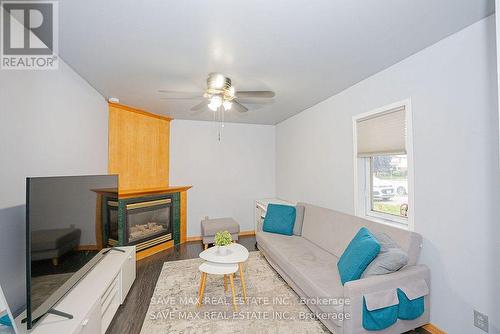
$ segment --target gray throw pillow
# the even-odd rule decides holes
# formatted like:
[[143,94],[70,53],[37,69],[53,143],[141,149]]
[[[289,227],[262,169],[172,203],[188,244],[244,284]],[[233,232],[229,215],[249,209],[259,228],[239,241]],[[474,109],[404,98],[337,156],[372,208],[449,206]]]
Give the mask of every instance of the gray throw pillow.
[[376,233],[374,235],[381,245],[381,249],[378,255],[369,265],[362,274],[361,278],[363,278],[371,276],[388,274],[397,271],[408,264],[408,254],[396,244],[389,236],[384,233]]
[[296,218],[293,230],[293,234],[299,236],[301,236],[302,232],[303,221],[305,209],[306,208],[302,205],[296,205]]

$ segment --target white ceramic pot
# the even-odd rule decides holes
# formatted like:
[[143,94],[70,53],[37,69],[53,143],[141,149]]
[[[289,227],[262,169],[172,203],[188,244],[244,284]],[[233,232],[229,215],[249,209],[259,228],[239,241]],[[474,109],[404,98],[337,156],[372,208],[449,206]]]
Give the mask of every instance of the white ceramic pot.
[[218,246],[217,245],[218,249],[217,251],[219,255],[223,256],[227,255],[228,250],[228,246]]

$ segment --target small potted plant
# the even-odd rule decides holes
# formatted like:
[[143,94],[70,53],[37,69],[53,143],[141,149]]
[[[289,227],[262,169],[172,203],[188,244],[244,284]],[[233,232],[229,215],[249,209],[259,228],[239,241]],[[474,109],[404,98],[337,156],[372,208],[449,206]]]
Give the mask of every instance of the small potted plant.
[[221,255],[225,255],[227,254],[228,244],[229,246],[232,242],[232,237],[230,233],[226,230],[227,231],[220,231],[216,233],[214,241],[214,244],[218,247],[217,252]]

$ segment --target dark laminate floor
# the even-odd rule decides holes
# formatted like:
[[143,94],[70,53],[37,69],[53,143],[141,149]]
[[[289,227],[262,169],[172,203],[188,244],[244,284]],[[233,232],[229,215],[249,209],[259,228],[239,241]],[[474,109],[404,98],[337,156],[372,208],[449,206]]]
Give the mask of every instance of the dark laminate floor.
[[[119,309],[108,329],[106,334],[139,334],[144,319],[160,273],[164,262],[188,259],[197,258],[202,250],[202,246],[201,242],[190,242],[153,255],[137,262],[137,277],[124,303]],[[255,237],[241,237],[239,243],[251,250],[256,250],[255,245]],[[406,334],[428,334],[428,332],[422,329],[415,330]]]

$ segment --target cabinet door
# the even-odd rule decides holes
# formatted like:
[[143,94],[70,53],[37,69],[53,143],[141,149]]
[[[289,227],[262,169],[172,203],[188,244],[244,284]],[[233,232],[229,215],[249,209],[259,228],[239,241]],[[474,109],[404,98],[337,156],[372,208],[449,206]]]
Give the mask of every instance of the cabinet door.
[[136,259],[135,255],[136,255],[135,251],[131,251],[124,263],[121,273],[121,303],[122,305],[136,277]]
[[108,290],[101,298],[101,333],[104,334],[110,324],[120,305],[121,295],[119,287],[118,276],[115,281],[111,285]]
[[96,334],[101,332],[101,313],[100,304],[98,301],[92,308],[84,319],[80,324],[79,329],[75,333],[82,334]]

